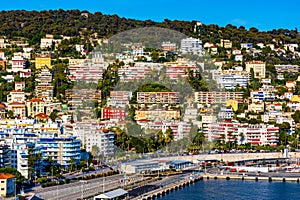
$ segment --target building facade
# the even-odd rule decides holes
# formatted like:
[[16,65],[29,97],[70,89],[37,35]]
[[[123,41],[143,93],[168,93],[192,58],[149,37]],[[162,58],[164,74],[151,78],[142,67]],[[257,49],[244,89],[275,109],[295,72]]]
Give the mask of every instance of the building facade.
[[179,98],[179,92],[137,92],[137,102],[140,104],[155,104],[159,103],[164,104],[178,104],[180,103]]
[[227,104],[225,103],[229,100],[235,100],[239,103],[244,103],[243,92],[195,92],[195,101],[200,104]]
[[3,197],[9,197],[14,195],[15,193],[16,187],[15,189],[16,183],[15,176],[11,174],[7,174],[3,173],[4,174],[0,174],[0,196]]
[[266,63],[261,61],[252,61],[244,63],[246,64],[246,70],[249,74],[251,71],[251,69],[253,69],[254,75],[254,77],[260,79],[265,78],[266,67]]

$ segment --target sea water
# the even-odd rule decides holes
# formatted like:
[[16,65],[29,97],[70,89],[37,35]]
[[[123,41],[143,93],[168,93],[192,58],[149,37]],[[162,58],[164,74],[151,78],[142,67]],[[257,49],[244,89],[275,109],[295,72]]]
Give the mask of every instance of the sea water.
[[161,200],[211,200],[215,199],[220,200],[285,200],[293,200],[300,199],[300,184],[291,182],[280,182],[256,181],[222,180],[202,180],[176,191],[174,191],[158,199]]

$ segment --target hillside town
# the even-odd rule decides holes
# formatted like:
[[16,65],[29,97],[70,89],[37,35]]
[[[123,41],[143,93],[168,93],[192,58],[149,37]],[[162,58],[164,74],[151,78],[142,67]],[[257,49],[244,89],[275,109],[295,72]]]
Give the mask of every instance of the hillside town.
[[[271,43],[239,43],[220,37],[218,43],[211,41],[203,42],[198,38],[186,37],[175,43],[167,40],[162,43],[158,49],[150,49],[140,43],[124,44],[129,50],[117,53],[113,58],[107,59],[108,55],[99,48],[110,40],[92,35],[88,36],[89,45],[81,43],[87,36],[82,33],[76,36],[46,34],[40,39],[39,45],[29,46],[29,38],[21,37],[11,38],[2,34],[0,38],[0,137],[0,167],[12,167],[18,171],[27,179],[33,179],[53,173],[53,169],[49,165],[59,166],[60,170],[65,172],[96,165],[95,161],[111,162],[124,152],[151,153],[172,143],[176,144],[189,137],[187,149],[180,149],[176,152],[196,154],[206,150],[219,152],[253,150],[282,150],[286,148],[293,150],[298,149],[300,113],[300,96],[299,92],[300,80],[299,65],[293,64],[292,60],[299,60],[300,49],[297,43],[288,43],[275,37]],[[145,90],[135,87],[133,91],[128,87],[122,90],[115,90],[117,83],[126,84],[145,80],[149,76],[159,72],[159,77],[164,77],[164,81],[180,85],[181,80],[187,80],[191,88],[177,89],[165,88],[160,85],[151,85]],[[214,67],[209,67],[205,61],[188,59],[185,54],[210,57],[209,62]],[[128,136],[128,122],[139,126],[138,132]],[[194,35],[201,34],[201,23],[197,22],[194,26]],[[149,134],[149,140],[143,138],[134,142],[134,137],[140,137],[134,134]],[[183,92],[187,92],[191,98],[182,97]],[[208,82],[215,86],[209,88]]]

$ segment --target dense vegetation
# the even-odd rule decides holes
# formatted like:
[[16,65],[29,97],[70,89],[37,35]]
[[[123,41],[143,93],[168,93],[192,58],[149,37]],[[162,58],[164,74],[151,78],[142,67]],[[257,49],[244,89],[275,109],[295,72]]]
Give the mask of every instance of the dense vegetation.
[[[297,29],[293,30],[283,29],[273,30],[261,32],[256,28],[253,27],[248,30],[243,26],[237,27],[229,24],[225,27],[221,27],[217,25],[202,25],[197,32],[193,32],[196,21],[190,21],[192,22],[175,20],[173,21],[166,19],[162,22],[156,22],[149,20],[145,21],[121,18],[116,15],[103,15],[101,12],[89,13],[87,11],[71,10],[65,11],[60,9],[61,10],[40,11],[42,12],[21,10],[13,11],[4,11],[0,12],[0,21],[1,25],[0,30],[0,34],[9,37],[7,38],[24,37],[28,38],[30,44],[38,44],[41,38],[47,34],[53,34],[59,39],[60,35],[73,36],[78,36],[80,33],[84,36],[88,36],[93,33],[97,33],[100,38],[106,38],[122,31],[128,30],[141,27],[157,26],[158,27],[169,28],[181,32],[189,36],[200,37],[205,42],[209,41],[216,43],[220,41],[220,38],[229,39],[233,41],[233,47],[239,47],[242,42],[251,42],[255,43],[259,42],[270,43],[282,42],[282,44],[289,43],[300,43],[300,38]],[[87,17],[84,13],[88,13]]]

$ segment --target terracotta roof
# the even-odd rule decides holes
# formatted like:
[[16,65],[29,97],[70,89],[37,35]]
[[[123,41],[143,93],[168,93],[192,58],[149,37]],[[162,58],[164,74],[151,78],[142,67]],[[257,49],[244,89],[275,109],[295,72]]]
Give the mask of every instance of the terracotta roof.
[[37,98],[33,98],[28,101],[29,102],[45,102],[41,99]]
[[45,119],[49,117],[47,114],[43,113],[38,113],[40,114],[34,115],[38,118],[40,118]]
[[23,91],[19,89],[20,90],[13,90],[10,92],[23,92]]
[[20,102],[12,102],[7,105],[24,105],[25,107],[25,104]]
[[0,108],[5,108],[6,106],[5,105],[0,103]]
[[8,179],[16,177],[15,176],[11,174],[7,174],[1,173],[0,175],[0,179]]

